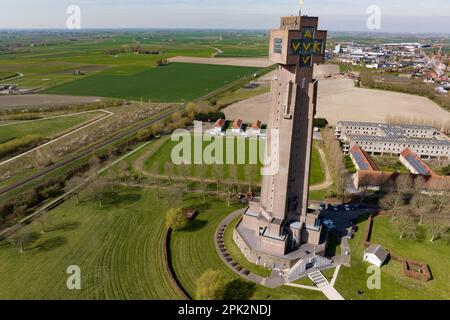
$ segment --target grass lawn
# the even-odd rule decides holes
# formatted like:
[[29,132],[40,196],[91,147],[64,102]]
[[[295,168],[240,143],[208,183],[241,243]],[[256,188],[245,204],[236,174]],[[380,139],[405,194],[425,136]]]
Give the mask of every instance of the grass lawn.
[[[253,183],[261,183],[260,168],[260,164],[256,165],[251,164],[243,165],[239,164],[235,165],[230,164],[220,165],[222,178],[229,180],[233,180],[235,176],[237,181],[244,182],[253,181]],[[171,156],[173,148],[179,143],[168,140],[164,145],[145,162],[145,169],[150,172],[154,172],[163,175],[167,175],[167,163],[172,163]],[[185,172],[190,176],[195,177],[203,177],[207,179],[215,179],[216,171],[216,167],[212,165],[200,164],[199,165],[192,164],[188,165],[174,165],[172,169],[172,174],[180,176]],[[317,148],[313,148],[312,156],[311,181],[312,185],[320,183],[325,180],[325,175]],[[249,163],[249,158],[250,144],[248,139],[237,138],[234,140],[245,141],[245,158],[247,163]],[[225,162],[227,151],[226,144],[224,143],[223,153],[224,155],[223,161]],[[237,153],[238,143],[236,142],[234,151],[235,157],[237,161]],[[203,149],[211,143],[203,141]],[[262,140],[262,149],[265,143]],[[190,160],[193,162],[193,155]],[[194,148],[193,142],[191,147]],[[224,139],[220,137],[216,139]]]
[[34,121],[14,125],[0,126],[0,144],[14,139],[18,139],[27,135],[38,135],[44,138],[49,138],[94,118],[99,116],[100,112],[98,113],[91,113],[57,118],[53,119]]
[[398,158],[394,157],[386,157],[388,156],[379,157],[373,156],[375,157],[372,157],[374,161],[379,167],[381,171],[389,172],[408,173],[409,173],[409,170],[400,162]]
[[270,92],[270,86],[265,84],[264,84],[256,88],[252,89],[250,89],[242,88],[230,94],[222,96],[217,100],[217,104],[222,107],[223,106],[225,106],[247,99],[266,93]]
[[254,264],[249,262],[241,252],[235,243],[233,239],[233,232],[239,221],[241,217],[239,217],[234,220],[230,224],[227,228],[224,234],[224,240],[227,250],[230,255],[239,265],[253,273],[259,275],[263,277],[268,277],[271,273],[271,269],[267,268],[263,266]]
[[[117,203],[100,208],[98,204],[93,202],[85,202],[77,206],[73,198],[48,214],[47,223],[48,232],[41,235],[41,225],[36,222],[27,227],[27,231],[32,232],[32,239],[25,247],[25,253],[21,254],[18,250],[7,242],[0,242],[0,299],[175,299],[180,298],[172,287],[163,267],[162,244],[164,216],[168,206],[168,199],[157,200],[153,191],[130,189],[119,192],[116,197]],[[66,286],[67,275],[66,268],[71,265],[77,265],[81,268],[82,282],[82,290],[69,291]]]
[[[406,299],[450,299],[450,277],[448,273],[450,266],[450,243],[441,240],[431,243],[426,238],[419,240],[399,240],[399,233],[392,225],[389,217],[377,217],[374,221],[374,226],[372,234],[372,243],[379,243],[396,254],[410,259],[423,261],[429,264],[434,279],[427,283],[405,277],[402,273],[400,263],[392,260],[382,267],[381,280],[381,290],[369,290],[366,285],[367,278],[371,275],[365,273],[369,264],[362,260],[364,248],[362,239],[367,223],[366,221],[359,223],[360,230],[350,242],[352,253],[351,268],[342,267],[335,287],[345,298],[358,300],[365,299],[387,299],[391,300]],[[363,290],[363,294],[358,294],[357,290]]]
[[346,169],[351,173],[353,174],[357,172],[357,169],[356,169],[350,156],[346,155],[344,160],[345,162]]
[[46,93],[110,97],[121,98],[133,100],[151,100],[155,102],[179,102],[193,100],[258,70],[257,68],[213,65],[190,64],[178,63],[170,63],[169,65],[153,68],[130,75],[124,75],[98,74],[48,89]]
[[6,80],[8,79],[16,76],[16,73],[14,72],[1,72],[0,70],[0,80]]
[[[216,251],[213,240],[215,231],[222,220],[229,214],[239,208],[235,206],[231,207],[227,207],[223,201],[218,201],[210,198],[205,206],[199,205],[199,214],[196,219],[194,230],[177,232],[173,232],[171,247],[173,266],[178,279],[191,296],[195,296],[196,286],[196,281],[207,269],[221,270],[231,281],[239,278],[222,261]],[[320,292],[312,291],[289,287],[281,287],[274,289],[270,289],[256,284],[253,288],[254,292],[250,299],[261,300],[266,299],[305,300],[322,299],[326,298]],[[201,197],[197,195],[188,201],[194,203],[199,201]]]

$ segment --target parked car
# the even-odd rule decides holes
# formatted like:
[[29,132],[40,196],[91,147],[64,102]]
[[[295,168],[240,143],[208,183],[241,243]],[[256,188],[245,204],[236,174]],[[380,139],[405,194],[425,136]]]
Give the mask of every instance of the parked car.
[[350,205],[346,204],[347,205],[344,205],[345,212],[346,210],[347,212],[352,210],[352,207],[351,209]]

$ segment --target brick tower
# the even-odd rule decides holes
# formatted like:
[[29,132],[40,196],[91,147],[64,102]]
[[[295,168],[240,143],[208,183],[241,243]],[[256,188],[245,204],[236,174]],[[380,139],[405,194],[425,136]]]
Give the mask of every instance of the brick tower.
[[288,257],[296,259],[294,252],[305,246],[316,252],[321,241],[321,226],[316,212],[308,210],[308,203],[312,145],[313,141],[313,123],[316,107],[318,82],[312,78],[314,63],[323,63],[327,32],[318,30],[318,18],[305,16],[299,17],[282,17],[280,29],[271,30],[269,60],[278,64],[277,77],[272,81],[271,96],[266,148],[270,161],[268,167],[274,169],[270,175],[264,175],[260,201],[256,200],[250,204],[235,232],[235,240],[243,251],[251,251],[255,259],[281,267],[290,265]]

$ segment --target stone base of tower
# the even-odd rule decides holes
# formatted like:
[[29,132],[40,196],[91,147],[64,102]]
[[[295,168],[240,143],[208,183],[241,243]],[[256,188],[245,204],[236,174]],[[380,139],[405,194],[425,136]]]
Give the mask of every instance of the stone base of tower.
[[[280,221],[276,219],[271,219],[269,215],[265,214],[263,209],[253,202],[243,215],[241,220],[234,230],[233,237],[236,244],[247,259],[249,261],[255,264],[278,270],[287,270],[293,267],[299,260],[306,259],[316,256],[324,256],[326,245],[326,234],[324,234],[322,227],[318,222],[318,217],[317,213],[311,213],[311,217],[303,222],[294,220],[290,221]],[[314,222],[314,224],[307,224],[310,222]]]

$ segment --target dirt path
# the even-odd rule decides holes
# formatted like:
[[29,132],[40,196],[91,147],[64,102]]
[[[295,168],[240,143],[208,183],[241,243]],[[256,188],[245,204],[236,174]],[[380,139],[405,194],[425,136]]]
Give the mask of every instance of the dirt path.
[[[211,179],[203,178],[188,176],[190,177],[183,177],[175,175],[164,175],[156,174],[149,172],[145,169],[145,162],[156,152],[163,146],[167,139],[162,138],[158,140],[155,144],[152,144],[152,148],[137,159],[134,163],[134,167],[138,172],[147,177],[166,180],[170,180],[178,182],[195,182],[213,184],[217,184],[217,179]],[[326,177],[325,181],[319,184],[310,187],[310,191],[317,191],[325,189],[331,186],[333,183],[332,177],[329,169],[325,154],[322,148],[317,148],[319,152],[325,173]],[[219,184],[223,185],[224,184],[232,185],[249,186],[249,183],[235,180],[230,180],[220,179]],[[251,187],[259,187],[262,185],[259,183],[254,183]]]
[[324,182],[310,187],[310,191],[317,191],[326,189],[332,186],[333,185],[333,181],[329,166],[326,157],[324,150],[320,147],[317,147],[321,160],[323,169],[324,169],[326,178]]

